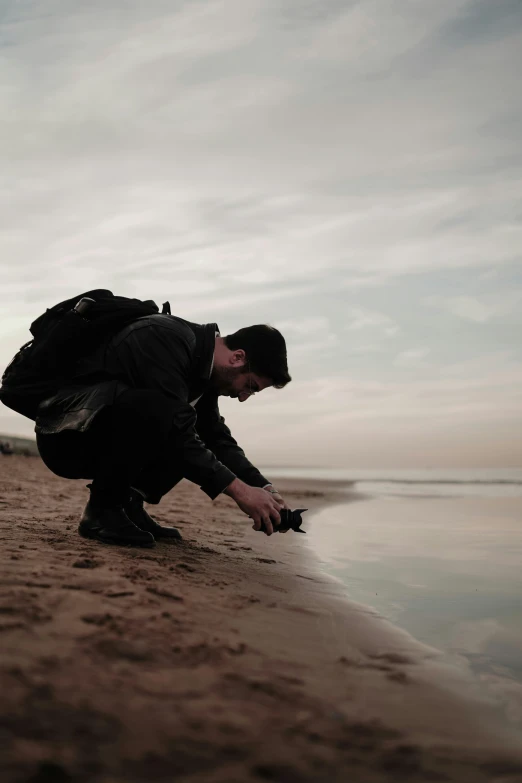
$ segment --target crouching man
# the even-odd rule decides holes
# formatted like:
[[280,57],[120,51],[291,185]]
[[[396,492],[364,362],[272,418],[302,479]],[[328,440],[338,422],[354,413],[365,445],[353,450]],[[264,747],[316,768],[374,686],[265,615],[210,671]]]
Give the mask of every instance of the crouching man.
[[161,526],[145,511],[144,502],[157,504],[183,477],[199,485],[212,500],[222,492],[233,498],[241,510],[253,520],[253,527],[270,535],[280,523],[279,508],[290,508],[271,484],[250,462],[233,437],[218,409],[218,396],[228,396],[244,402],[268,387],[282,388],[292,380],[288,372],[285,340],[278,330],[266,325],[249,326],[223,338],[216,323],[196,324],[172,315],[156,314],[139,318],[100,345],[94,354],[82,360],[75,378],[39,406],[35,429],[39,452],[46,466],[59,477],[90,480],[90,496],[80,521],[79,533],[85,537],[119,545],[153,546],[156,538],[182,538],[177,528]]

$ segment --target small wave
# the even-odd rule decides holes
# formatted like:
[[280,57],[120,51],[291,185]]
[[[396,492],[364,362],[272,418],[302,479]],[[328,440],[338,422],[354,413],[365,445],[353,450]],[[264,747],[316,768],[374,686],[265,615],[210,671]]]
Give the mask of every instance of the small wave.
[[370,478],[357,478],[354,483],[377,483],[415,485],[485,485],[490,486],[501,485],[522,486],[522,480],[512,479],[478,479],[474,480],[464,479],[426,479]]

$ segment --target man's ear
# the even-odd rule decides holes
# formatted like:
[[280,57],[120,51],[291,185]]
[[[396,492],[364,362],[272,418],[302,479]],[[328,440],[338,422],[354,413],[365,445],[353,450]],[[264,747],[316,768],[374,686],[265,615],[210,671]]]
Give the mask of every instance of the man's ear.
[[246,364],[246,355],[244,349],[236,349],[232,354],[230,358],[230,362],[233,367],[239,367]]

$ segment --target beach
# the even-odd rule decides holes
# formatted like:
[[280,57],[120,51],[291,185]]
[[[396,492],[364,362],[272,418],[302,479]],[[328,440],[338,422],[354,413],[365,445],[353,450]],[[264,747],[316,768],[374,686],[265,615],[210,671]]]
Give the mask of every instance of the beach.
[[[197,486],[184,481],[149,511],[161,523],[179,526],[184,541],[159,543],[151,550],[108,546],[79,538],[76,525],[87,498],[86,481],[69,481],[53,476],[38,458],[13,455],[0,460],[0,534],[2,538],[0,581],[1,706],[0,711],[0,779],[8,783],[131,783],[174,780],[238,783],[268,780],[284,783],[454,780],[459,783],[515,783],[522,780],[522,745],[519,733],[461,671],[449,665],[441,654],[399,629],[366,605],[349,602],[336,582],[320,572],[305,538],[292,532],[267,537],[251,530],[251,523],[230,498],[222,495],[212,503]],[[313,514],[350,498],[335,482],[289,479],[276,482],[291,507],[309,507],[305,525],[313,526]]]

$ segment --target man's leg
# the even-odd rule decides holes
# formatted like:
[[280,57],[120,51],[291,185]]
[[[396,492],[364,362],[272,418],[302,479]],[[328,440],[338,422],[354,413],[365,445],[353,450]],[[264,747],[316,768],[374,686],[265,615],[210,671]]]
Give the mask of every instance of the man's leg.
[[110,410],[110,433],[109,446],[98,462],[96,475],[92,488],[95,493],[118,498],[125,494],[124,509],[128,517],[142,530],[149,532],[156,538],[182,539],[180,531],[173,527],[159,525],[143,508],[144,500],[155,504],[183,478],[182,460],[178,454],[180,437],[173,425],[173,406],[171,400],[159,392],[148,390],[127,390],[120,395]]
[[[130,389],[120,394],[113,405],[103,409],[95,418],[90,429],[83,433],[70,431],[36,437],[40,453],[46,465],[58,475],[68,478],[92,478],[90,507],[86,511],[101,509],[124,510],[134,523],[143,522],[145,530],[171,537],[180,537],[175,528],[162,528],[150,518],[143,508],[143,496],[132,491],[131,486],[141,490],[137,477],[144,476],[149,485],[145,490],[146,498],[152,491],[155,503],[182,478],[180,463],[175,458],[175,437],[172,430],[172,405],[168,398],[156,391]],[[158,460],[163,454],[170,456],[159,471]],[[157,468],[147,473],[147,468],[155,463]],[[96,517],[96,513],[87,513],[90,520]],[[106,514],[106,525],[110,522]]]

